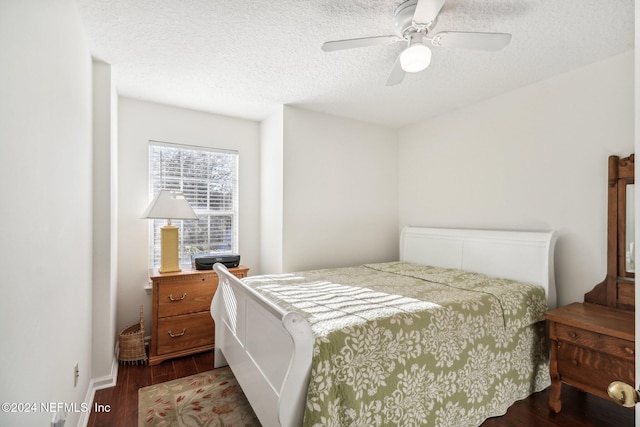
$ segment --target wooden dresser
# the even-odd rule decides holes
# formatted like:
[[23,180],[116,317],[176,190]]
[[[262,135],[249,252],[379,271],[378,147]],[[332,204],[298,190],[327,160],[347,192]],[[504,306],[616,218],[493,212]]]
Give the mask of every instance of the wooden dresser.
[[549,398],[549,408],[556,413],[561,410],[561,384],[565,382],[587,392],[609,399],[608,388],[613,381],[622,381],[635,387],[635,271],[633,259],[633,226],[634,216],[631,203],[627,210],[627,194],[633,194],[634,172],[634,155],[624,158],[609,156],[607,246],[607,277],[586,294],[582,303],[573,303],[548,312],[545,317],[549,323],[549,335],[551,342],[551,354],[550,365],[551,387]]
[[[210,350],[214,349],[215,337],[214,323],[210,313],[211,302],[218,285],[218,278],[214,270],[196,270],[183,268],[181,272],[160,274],[156,269],[150,269],[150,278],[152,282],[152,300],[151,337],[149,355],[149,365],[155,365],[165,360],[173,358]],[[249,269],[243,266],[229,268],[230,272],[239,278],[246,277]]]
[[561,383],[565,382],[587,392],[609,399],[607,388],[612,381],[621,381],[634,384],[635,354],[634,321],[634,312],[616,309],[592,303],[574,303],[546,313],[546,318],[549,322],[549,333],[551,341],[551,352],[550,371],[552,383],[548,406],[555,412],[561,411]]

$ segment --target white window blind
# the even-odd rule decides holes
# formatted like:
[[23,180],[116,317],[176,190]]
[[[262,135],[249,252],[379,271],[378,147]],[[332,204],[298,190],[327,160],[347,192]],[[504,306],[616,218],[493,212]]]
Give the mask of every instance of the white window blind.
[[[191,254],[200,253],[237,253],[237,227],[238,208],[237,198],[238,153],[236,152],[186,146],[150,141],[149,148],[150,200],[162,189],[182,191],[186,199],[198,216],[199,220],[172,221],[179,229],[179,251],[181,264],[191,264]],[[166,224],[166,220],[151,220],[150,265],[154,267],[160,265],[160,227]]]

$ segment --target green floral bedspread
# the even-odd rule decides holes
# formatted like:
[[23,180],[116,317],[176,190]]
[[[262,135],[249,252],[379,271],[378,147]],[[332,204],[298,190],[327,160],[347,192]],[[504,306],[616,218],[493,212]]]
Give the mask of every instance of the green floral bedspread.
[[540,287],[473,273],[400,262],[394,262],[243,279],[247,283],[288,309],[299,311],[310,323],[315,336],[314,356],[304,422],[304,426],[477,426],[490,417],[504,414],[512,403],[549,386],[548,356],[543,315],[547,308],[544,291]]

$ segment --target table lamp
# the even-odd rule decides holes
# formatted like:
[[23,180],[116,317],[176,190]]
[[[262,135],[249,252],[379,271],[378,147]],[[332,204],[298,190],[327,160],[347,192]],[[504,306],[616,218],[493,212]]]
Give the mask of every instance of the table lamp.
[[186,200],[182,192],[167,190],[160,190],[143,214],[143,218],[152,219],[168,219],[167,224],[160,228],[161,266],[160,264],[159,273],[179,272],[181,269],[179,265],[178,234],[178,228],[171,223],[171,219],[199,219]]

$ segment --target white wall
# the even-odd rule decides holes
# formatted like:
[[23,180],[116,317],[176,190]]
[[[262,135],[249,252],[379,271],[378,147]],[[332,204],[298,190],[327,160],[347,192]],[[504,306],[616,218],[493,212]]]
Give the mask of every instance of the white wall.
[[119,98],[118,110],[118,276],[117,321],[118,330],[137,320],[140,304],[144,305],[146,325],[150,325],[150,297],[143,288],[148,283],[148,220],[140,218],[149,203],[148,164],[148,141],[152,140],[190,145],[236,150],[240,152],[239,171],[239,249],[242,264],[251,268],[250,275],[259,270],[259,204],[260,200],[259,147],[259,123],[251,121],[227,117],[126,98]]
[[264,272],[279,273],[283,271],[283,155],[284,145],[283,132],[284,108],[280,107],[261,123],[260,173],[261,196],[260,205],[260,229],[261,233],[260,244],[260,261],[261,268]]
[[634,151],[633,51],[505,94],[475,105],[402,129],[399,134],[400,182],[400,225],[417,225],[546,230],[555,230],[560,234],[556,249],[556,276],[559,304],[583,300],[583,295],[604,278],[606,273],[607,157],[612,154],[626,156]]
[[117,148],[117,96],[112,80],[111,65],[94,59],[93,64],[93,219],[93,274],[92,347],[93,364],[92,375],[95,387],[104,388],[115,384],[117,369],[117,362],[114,350],[117,336],[116,323],[117,265]]
[[369,262],[391,261],[398,258],[398,213],[397,206],[398,170],[396,133],[389,128],[285,106],[283,120],[284,125],[283,138],[283,270],[290,271],[352,265]]
[[[82,404],[86,399],[91,374],[92,242],[92,198],[91,59],[79,14],[74,0],[44,1],[42,0],[0,1],[0,51],[3,55],[0,76],[0,179],[3,183],[0,217],[2,225],[0,243],[0,319],[2,326],[2,350],[0,354],[0,402],[56,402]],[[35,413],[7,413],[0,410],[0,426],[49,426],[53,415],[39,407]],[[81,414],[72,411],[67,418],[67,426],[77,425]],[[73,369],[77,361],[80,369],[79,384],[74,388]]]

